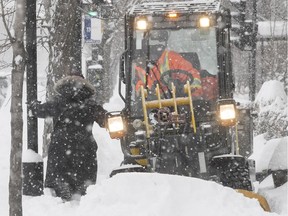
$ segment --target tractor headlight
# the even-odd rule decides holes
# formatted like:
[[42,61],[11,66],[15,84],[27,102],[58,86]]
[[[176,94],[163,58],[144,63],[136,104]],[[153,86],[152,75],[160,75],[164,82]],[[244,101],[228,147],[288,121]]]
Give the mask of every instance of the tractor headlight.
[[236,124],[236,108],[235,101],[232,99],[224,99],[226,100],[222,100],[218,101],[218,117],[221,125],[224,126],[232,126]]
[[140,17],[136,19],[136,24],[135,28],[138,30],[144,30],[144,31],[148,29],[148,21],[145,17],[141,17],[140,19]]
[[109,131],[110,137],[113,139],[115,139],[123,137],[125,134],[125,124],[123,119],[120,113],[114,114],[116,113],[108,113],[107,123],[107,127]]
[[200,17],[199,22],[199,27],[201,28],[205,28],[210,27],[210,18],[206,16],[202,16],[204,17]]
[[235,119],[236,115],[235,106],[232,104],[229,104],[225,105],[220,105],[220,119],[223,120]]

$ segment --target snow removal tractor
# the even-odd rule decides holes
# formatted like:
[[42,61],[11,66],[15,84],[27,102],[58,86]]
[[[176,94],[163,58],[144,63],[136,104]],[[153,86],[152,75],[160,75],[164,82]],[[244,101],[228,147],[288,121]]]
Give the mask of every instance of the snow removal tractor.
[[205,1],[193,0],[195,1],[142,3],[133,7],[125,16],[125,50],[121,57],[120,70],[119,94],[125,103],[125,108],[120,112],[108,113],[107,124],[111,138],[120,138],[124,159],[122,166],[112,171],[111,176],[121,172],[153,172],[194,177],[209,180],[213,180],[231,188],[238,189],[250,197],[257,197],[264,208],[270,209],[264,198],[251,192],[253,189],[252,182],[255,178],[255,163],[247,158],[252,152],[251,118],[249,109],[242,109],[233,98],[234,87],[232,70],[230,40],[231,18],[230,11],[222,6],[220,1],[212,0]]

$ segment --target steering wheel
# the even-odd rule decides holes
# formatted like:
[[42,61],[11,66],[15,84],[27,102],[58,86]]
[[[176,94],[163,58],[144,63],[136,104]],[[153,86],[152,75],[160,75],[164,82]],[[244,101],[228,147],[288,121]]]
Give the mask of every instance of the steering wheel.
[[192,74],[187,71],[179,69],[175,69],[173,70],[169,70],[162,73],[160,77],[160,82],[169,89],[171,86],[171,82],[173,82],[177,90],[180,88],[184,89],[183,88],[184,84],[189,80],[190,83],[193,83],[194,79]]

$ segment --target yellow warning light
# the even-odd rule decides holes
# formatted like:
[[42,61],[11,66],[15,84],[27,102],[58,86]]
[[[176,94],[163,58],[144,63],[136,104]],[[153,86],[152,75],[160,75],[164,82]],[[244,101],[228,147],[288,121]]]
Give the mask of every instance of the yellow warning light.
[[199,27],[205,28],[206,27],[210,27],[210,21],[209,17],[201,17],[199,20]]
[[167,14],[167,17],[170,18],[177,18],[178,16],[179,15],[175,12],[171,12]]

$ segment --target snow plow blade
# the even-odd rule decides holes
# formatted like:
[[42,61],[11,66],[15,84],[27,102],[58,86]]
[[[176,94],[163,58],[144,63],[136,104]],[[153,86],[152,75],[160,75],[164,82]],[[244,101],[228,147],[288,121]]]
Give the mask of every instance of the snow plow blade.
[[243,194],[246,197],[253,199],[253,198],[258,200],[258,201],[260,205],[264,210],[264,211],[271,212],[271,210],[267,201],[264,197],[251,191],[249,191],[241,189],[237,189],[236,191]]

